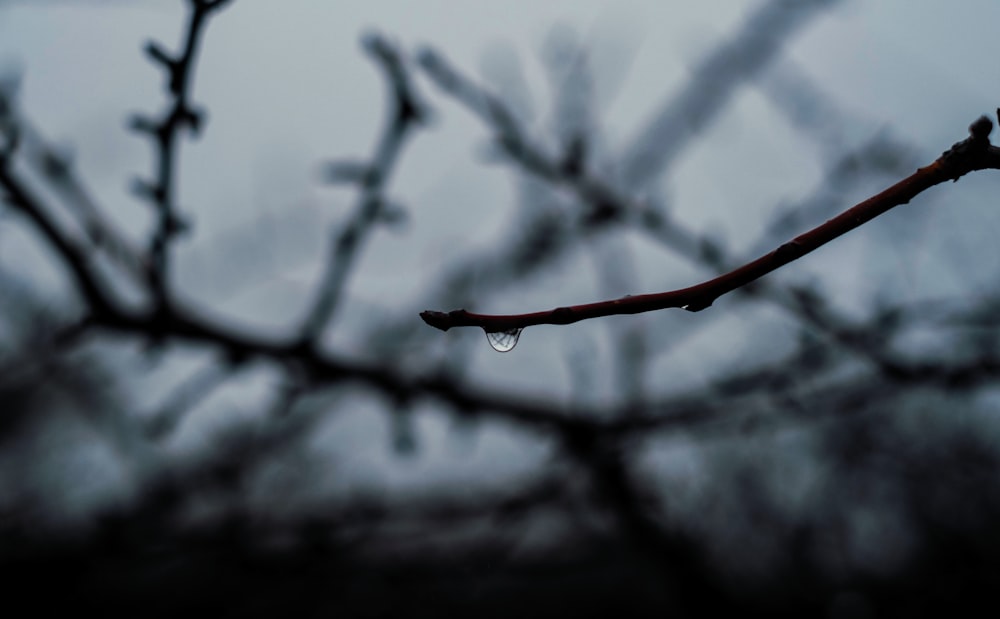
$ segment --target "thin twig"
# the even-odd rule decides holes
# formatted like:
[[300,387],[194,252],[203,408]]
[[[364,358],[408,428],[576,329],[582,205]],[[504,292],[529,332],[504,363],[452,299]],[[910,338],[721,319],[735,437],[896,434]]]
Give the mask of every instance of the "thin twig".
[[91,266],[90,261],[85,248],[61,230],[41,206],[41,201],[14,172],[9,160],[3,158],[0,162],[0,184],[6,192],[5,199],[29,219],[38,229],[71,274],[77,287],[92,312],[102,314],[114,311],[112,296]]
[[212,13],[225,5],[230,0],[189,0],[191,10],[182,51],[179,56],[173,57],[158,44],[150,41],[145,48],[147,55],[164,70],[171,101],[162,118],[156,121],[141,115],[134,116],[131,121],[132,129],[149,135],[155,141],[157,162],[155,179],[150,182],[136,181],[134,189],[153,204],[157,212],[158,222],[151,239],[149,248],[152,290],[159,307],[167,303],[167,284],[169,277],[169,251],[172,241],[190,226],[180,214],[176,199],[176,164],[178,153],[177,145],[180,132],[186,128],[197,134],[203,123],[203,115],[190,102],[191,76],[194,70],[200,38],[208,18]]
[[149,270],[147,258],[127,237],[102,210],[74,170],[72,159],[49,142],[25,114],[16,108],[13,94],[0,85],[0,124],[8,124],[15,129],[20,139],[19,149],[23,149],[24,157],[61,197],[67,211],[76,219],[93,246],[105,251],[110,259],[121,267],[141,286],[149,282]]
[[366,240],[387,209],[384,193],[406,140],[413,128],[424,119],[427,112],[418,100],[408,76],[403,67],[403,60],[394,46],[378,35],[372,35],[365,39],[365,48],[382,68],[392,91],[390,117],[380,136],[371,162],[361,173],[361,194],[353,216],[339,232],[330,247],[330,254],[318,288],[318,295],[305,320],[302,335],[303,342],[315,341],[328,324],[337,308],[349,275]]
[[880,193],[858,204],[823,224],[783,244],[768,254],[722,275],[691,287],[666,292],[634,296],[525,314],[507,315],[489,315],[456,310],[450,312],[426,311],[420,315],[427,324],[445,331],[452,327],[471,326],[481,327],[488,332],[504,332],[540,324],[565,325],[592,318],[614,315],[633,314],[675,307],[694,312],[706,309],[720,296],[737,289],[803,256],[895,207],[906,203],[927,189],[948,180],[955,180],[969,172],[985,169],[1000,169],[1000,149],[989,144],[988,136],[993,122],[984,116],[969,126],[970,137],[956,144],[935,161]]
[[207,398],[229,379],[233,377],[233,369],[227,364],[213,361],[206,367],[201,367],[181,382],[165,402],[160,404],[145,424],[145,435],[152,440],[161,440],[173,431],[179,424],[185,414]]

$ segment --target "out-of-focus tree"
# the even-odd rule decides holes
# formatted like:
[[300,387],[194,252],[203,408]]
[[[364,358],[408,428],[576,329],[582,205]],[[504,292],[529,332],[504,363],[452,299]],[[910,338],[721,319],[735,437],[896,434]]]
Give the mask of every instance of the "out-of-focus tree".
[[[49,590],[38,605],[164,615],[211,606],[239,614],[335,612],[349,616],[703,615],[709,612],[858,615],[942,613],[987,600],[997,580],[1000,452],[994,388],[1000,369],[997,296],[989,290],[912,301],[876,265],[913,246],[918,225],[898,221],[891,233],[879,220],[852,233],[868,236],[858,280],[845,291],[823,277],[824,261],[808,277],[796,270],[801,255],[900,203],[947,199],[952,187],[924,194],[934,184],[997,164],[983,118],[942,157],[928,156],[888,129],[858,144],[841,139],[857,122],[782,53],[784,43],[834,1],[766,1],[694,67],[684,88],[664,102],[624,148],[602,130],[599,92],[587,45],[571,28],[555,27],[540,62],[552,94],[541,107],[519,64],[500,51],[487,68],[492,84],[474,79],[441,48],[409,49],[377,33],[363,36],[363,50],[386,81],[385,118],[368,156],[339,158],[324,166],[323,180],[353,194],[353,206],[333,225],[315,284],[280,329],[264,329],[189,294],[178,267],[184,243],[199,236],[177,176],[190,138],[211,130],[194,80],[201,44],[232,3],[226,0],[191,0],[179,48],[149,42],[144,51],[164,80],[165,108],[131,115],[128,127],[152,145],[152,167],[131,186],[153,215],[148,237],[136,238],[92,195],[67,149],[53,145],[20,104],[13,75],[0,86],[0,184],[4,205],[0,240],[32,253],[0,270],[0,565],[7,591]],[[479,254],[436,256],[434,272],[411,262],[397,265],[425,283],[419,308],[391,300],[372,308],[350,295],[381,229],[405,232],[421,215],[392,186],[413,145],[446,116],[470,113],[489,138],[482,154],[514,179],[517,201],[511,223]],[[773,207],[739,244],[688,224],[663,183],[689,152],[706,138],[747,83],[821,152],[822,180],[809,196]],[[281,277],[281,252],[294,253],[311,221],[292,214],[212,240],[234,287]],[[657,305],[681,308],[622,318],[602,317],[644,304],[651,280],[663,291],[735,272],[760,254],[767,269]],[[432,311],[421,322],[418,310],[501,307],[514,297],[521,312],[546,302],[562,308],[533,317]],[[531,356],[522,368],[476,364],[487,343],[466,326],[484,327],[493,348]],[[473,467],[434,452],[448,433],[484,454]],[[546,346],[512,350],[526,325],[573,322],[595,319],[566,327],[531,327]],[[389,467],[417,470],[394,485],[365,483]],[[610,301],[595,309],[567,296],[589,288]],[[885,186],[897,186],[844,217],[823,222]]]

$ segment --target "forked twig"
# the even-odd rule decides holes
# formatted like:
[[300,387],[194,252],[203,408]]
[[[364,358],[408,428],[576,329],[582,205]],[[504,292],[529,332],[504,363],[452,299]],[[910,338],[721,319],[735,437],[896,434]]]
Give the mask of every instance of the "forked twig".
[[[404,69],[404,59],[395,46],[381,36],[374,34],[364,40],[364,47],[384,72],[391,90],[389,118],[378,139],[375,151],[370,161],[352,172],[358,175],[360,194],[358,203],[352,216],[337,234],[329,249],[330,254],[320,281],[316,297],[304,322],[301,338],[305,342],[315,341],[320,336],[331,320],[342,298],[349,276],[353,270],[362,248],[380,220],[386,220],[389,210],[385,193],[406,141],[418,125],[426,120],[429,111],[419,100],[412,83]],[[331,170],[332,178],[344,174],[344,165],[335,165]]]
[[539,324],[565,325],[592,318],[615,315],[640,313],[676,307],[694,312],[705,309],[721,296],[748,284],[773,271],[807,254],[897,206],[904,204],[931,187],[949,180],[955,181],[969,172],[985,169],[1000,169],[1000,149],[990,144],[988,137],[994,123],[983,115],[969,126],[970,136],[954,145],[933,162],[878,194],[863,201],[821,225],[781,245],[771,252],[722,275],[690,287],[665,292],[633,296],[524,314],[504,315],[477,314],[462,309],[446,312],[428,310],[421,313],[421,318],[429,325],[445,331],[453,327],[473,326],[482,328],[489,333],[508,332]]

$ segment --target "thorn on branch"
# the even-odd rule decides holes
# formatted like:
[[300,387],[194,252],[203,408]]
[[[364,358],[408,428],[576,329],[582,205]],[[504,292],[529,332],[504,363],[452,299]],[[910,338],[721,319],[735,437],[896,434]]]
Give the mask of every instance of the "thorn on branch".
[[204,123],[205,113],[204,109],[196,109],[189,105],[184,105],[177,108],[177,121],[179,125],[188,127],[193,135],[198,136],[200,133]]
[[975,169],[981,169],[985,166],[979,160],[985,155],[989,155],[991,148],[989,138],[993,125],[992,121],[984,115],[974,121],[969,127],[969,137],[955,144],[941,155],[939,162],[952,173],[951,179],[954,183],[963,175]]
[[177,61],[170,57],[169,53],[163,49],[160,44],[151,40],[146,43],[144,50],[147,56],[153,61],[159,64],[172,74],[176,70]]
[[190,217],[186,217],[172,212],[165,220],[163,227],[164,231],[167,236],[181,236],[190,233],[193,227]]
[[127,126],[129,130],[139,133],[146,134],[157,138],[162,130],[159,124],[147,116],[140,113],[136,113],[130,116]]
[[404,67],[404,61],[396,46],[391,43],[383,36],[377,33],[369,33],[362,37],[362,47],[370,56],[382,65],[392,88],[395,107],[394,113],[396,126],[405,128],[412,124],[419,124],[426,121],[430,115],[424,105],[417,100]]
[[453,325],[450,315],[463,310],[457,310],[449,313],[430,310],[420,312],[421,319],[427,324],[442,331],[448,331]]
[[802,256],[805,248],[797,241],[793,239],[793,240],[784,243],[775,250],[774,254],[775,260],[784,263],[790,262],[795,260]]
[[[969,126],[970,137],[977,142],[988,142],[988,138],[993,128],[993,123],[986,115],[981,116]],[[998,108],[998,114],[1000,114],[1000,108]]]
[[377,212],[377,220],[393,230],[398,230],[405,227],[410,222],[409,212],[402,204],[382,197],[381,204]]
[[159,185],[150,181],[138,178],[134,178],[130,184],[130,191],[135,195],[140,198],[150,202],[154,205],[161,203],[165,195],[165,190]]

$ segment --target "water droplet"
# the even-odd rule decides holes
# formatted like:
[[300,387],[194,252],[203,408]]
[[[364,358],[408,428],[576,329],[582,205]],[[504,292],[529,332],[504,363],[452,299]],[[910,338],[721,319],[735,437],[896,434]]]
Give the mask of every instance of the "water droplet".
[[493,349],[499,352],[509,352],[516,346],[522,329],[520,328],[514,328],[509,330],[492,332],[486,330],[486,335],[489,342]]

